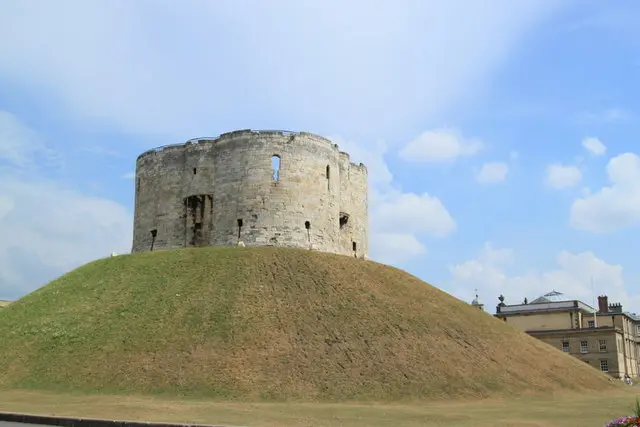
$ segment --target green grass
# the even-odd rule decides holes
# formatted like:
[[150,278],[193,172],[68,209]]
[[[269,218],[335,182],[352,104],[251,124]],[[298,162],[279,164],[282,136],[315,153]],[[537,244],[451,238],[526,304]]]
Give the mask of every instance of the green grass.
[[94,418],[239,426],[264,427],[429,427],[433,426],[460,427],[466,426],[485,427],[493,426],[500,427],[602,427],[610,420],[622,415],[632,415],[635,395],[630,389],[613,393],[559,394],[547,397],[477,400],[463,400],[392,404],[388,403],[290,403],[238,402],[151,398],[135,396],[85,396],[22,391],[0,392],[0,411]]
[[622,385],[583,363],[519,331],[400,270],[380,264],[342,256],[284,248],[233,248],[188,249],[119,256],[95,261],[65,275],[0,311],[0,388],[82,392],[86,393],[139,394],[251,401],[408,401],[419,399],[471,398],[566,390],[619,390]]

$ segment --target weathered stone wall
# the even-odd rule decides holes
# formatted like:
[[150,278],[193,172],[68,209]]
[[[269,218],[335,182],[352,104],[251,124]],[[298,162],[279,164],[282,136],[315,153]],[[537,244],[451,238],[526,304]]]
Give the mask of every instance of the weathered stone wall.
[[[338,146],[323,137],[307,133],[244,130],[224,134],[216,138],[150,150],[137,158],[133,252],[178,248],[192,246],[235,245],[241,240],[247,245],[276,245],[311,249],[361,257],[366,256],[368,249],[367,173],[365,165],[351,163],[348,154],[340,152]],[[272,162],[274,156],[278,157],[280,165],[275,178]]]

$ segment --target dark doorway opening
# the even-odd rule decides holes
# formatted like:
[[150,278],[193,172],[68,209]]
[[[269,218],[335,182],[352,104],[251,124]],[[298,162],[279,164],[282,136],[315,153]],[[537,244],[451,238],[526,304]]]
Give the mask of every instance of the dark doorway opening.
[[210,244],[211,235],[213,227],[213,199],[211,195],[193,195],[184,199],[185,213],[186,245],[198,247]]

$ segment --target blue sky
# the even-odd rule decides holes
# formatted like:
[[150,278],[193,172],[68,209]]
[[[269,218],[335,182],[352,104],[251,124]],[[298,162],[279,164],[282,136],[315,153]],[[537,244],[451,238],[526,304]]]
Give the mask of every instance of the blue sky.
[[554,290],[591,302],[591,277],[597,292],[640,312],[640,266],[636,261],[640,235],[640,29],[633,22],[640,13],[638,2],[581,0],[340,1],[332,0],[136,1],[9,1],[0,2],[0,298],[18,298],[70,269],[113,252],[129,252],[131,242],[133,189],[131,177],[137,154],[152,147],[244,128],[303,130],[328,136],[369,167],[371,258],[398,266],[458,297],[470,301],[476,287],[491,311],[502,292],[512,304]]

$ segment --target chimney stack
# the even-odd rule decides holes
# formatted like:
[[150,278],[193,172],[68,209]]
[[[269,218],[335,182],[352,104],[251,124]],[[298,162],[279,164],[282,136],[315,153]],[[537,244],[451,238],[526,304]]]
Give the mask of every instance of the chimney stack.
[[606,313],[610,310],[608,310],[609,306],[608,301],[608,297],[606,296],[598,296],[598,312],[602,313]]

